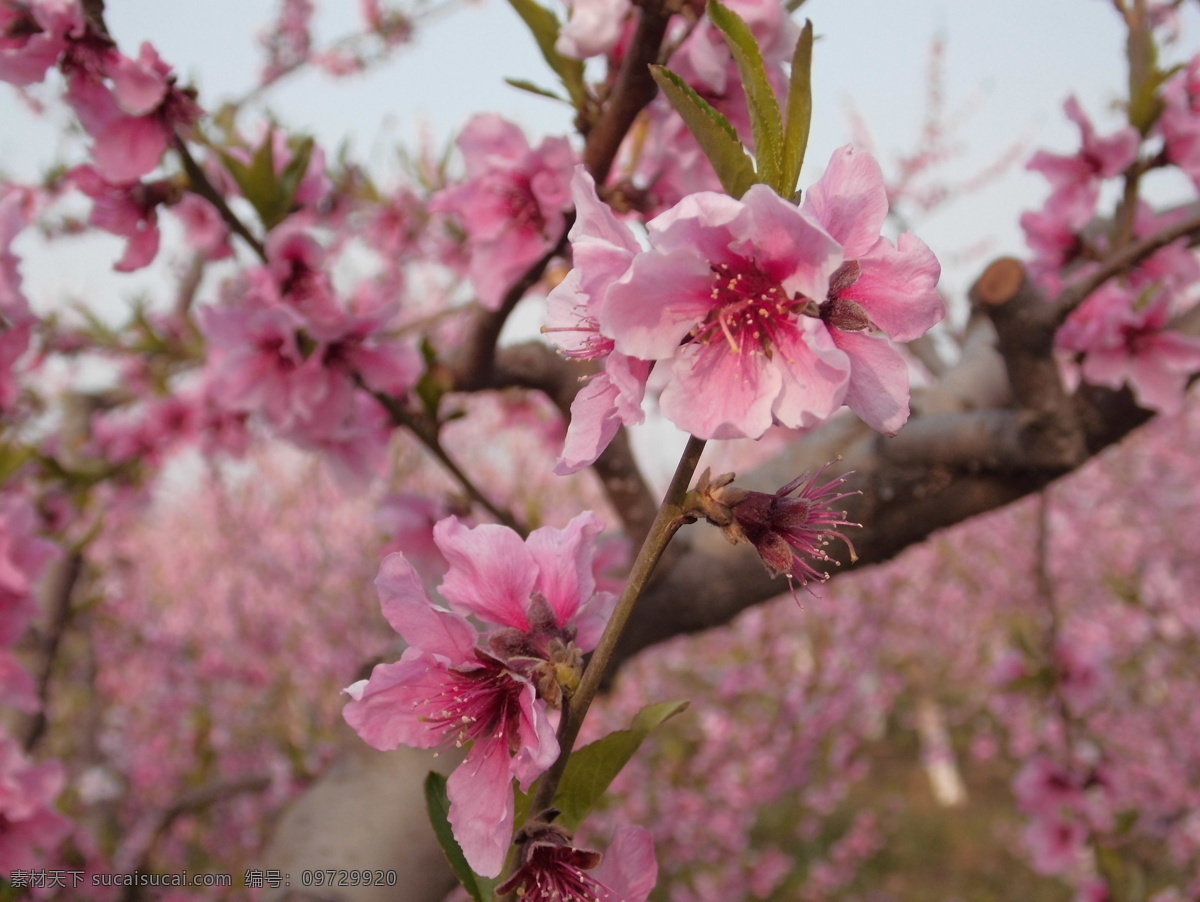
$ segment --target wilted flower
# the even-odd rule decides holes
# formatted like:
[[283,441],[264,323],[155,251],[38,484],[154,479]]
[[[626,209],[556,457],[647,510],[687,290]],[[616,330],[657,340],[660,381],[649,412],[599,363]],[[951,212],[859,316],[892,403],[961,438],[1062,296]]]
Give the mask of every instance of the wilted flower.
[[521,847],[520,868],[496,890],[501,895],[516,891],[523,902],[644,902],[656,882],[657,870],[650,833],[643,828],[619,827],[606,856],[591,850],[575,848],[565,829],[538,819],[522,829],[514,841]]
[[697,487],[701,508],[707,519],[719,527],[731,543],[751,542],[772,577],[784,574],[805,584],[811,580],[825,580],[828,574],[814,568],[811,561],[834,561],[824,549],[834,536],[847,543],[852,559],[857,557],[850,542],[835,527],[861,525],[846,519],[848,512],[831,510],[831,504],[857,493],[836,491],[847,478],[845,474],[819,486],[817,481],[823,469],[810,477],[805,473],[772,494],[743,490],[732,486],[732,473],[711,479],[707,470],[702,476]]

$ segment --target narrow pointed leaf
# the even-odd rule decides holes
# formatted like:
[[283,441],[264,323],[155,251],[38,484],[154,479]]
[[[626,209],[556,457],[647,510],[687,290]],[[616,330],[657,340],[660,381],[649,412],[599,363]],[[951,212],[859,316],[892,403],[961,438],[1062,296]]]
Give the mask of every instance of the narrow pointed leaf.
[[315,145],[314,140],[310,137],[304,137],[296,144],[291,158],[279,177],[275,208],[272,212],[272,222],[263,222],[268,231],[292,213],[295,206],[296,195],[310,165]]
[[739,199],[756,181],[754,165],[729,121],[695,92],[676,74],[661,66],[650,66],[652,75],[667,98],[696,138],[727,193]]
[[754,138],[759,181],[770,185],[778,191],[782,160],[783,130],[778,102],[770,84],[764,62],[756,40],[749,27],[741,17],[717,0],[708,0],[708,13],[711,20],[722,32],[730,49],[740,74],[748,101]]
[[539,86],[532,82],[522,79],[511,78],[505,77],[505,82],[511,86],[518,89],[535,95],[544,97],[566,103],[567,101],[560,95],[551,90]]
[[810,132],[812,108],[811,73],[813,38],[812,21],[806,21],[794,52],[786,105],[786,119],[784,127],[781,196],[787,198],[794,194],[802,167]]
[[570,757],[555,800],[555,806],[562,812],[557,822],[571,832],[577,829],[651,731],[670,718],[686,709],[688,701],[676,701],[647,706],[638,713],[629,729],[615,732],[575,751]]
[[454,836],[448,818],[450,804],[446,790],[447,778],[441,774],[430,771],[424,783],[424,788],[428,815],[438,841],[456,877],[475,902],[491,902],[490,892],[486,897],[481,885],[482,879],[473,872]]
[[583,61],[563,56],[555,48],[561,26],[554,13],[534,0],[509,0],[510,4],[531,31],[546,62],[559,77],[576,109],[581,110],[586,99]]

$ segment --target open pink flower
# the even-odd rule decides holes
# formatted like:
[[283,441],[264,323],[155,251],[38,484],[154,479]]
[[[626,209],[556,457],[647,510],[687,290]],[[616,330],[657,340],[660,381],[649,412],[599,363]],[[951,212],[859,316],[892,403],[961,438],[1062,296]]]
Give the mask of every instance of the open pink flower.
[[708,192],[691,195],[648,224],[651,249],[638,255],[621,281],[609,289],[598,315],[601,333],[613,339],[616,351],[644,361],[662,361],[670,373],[660,401],[664,414],[681,428],[700,438],[759,438],[774,422],[794,428],[818,424],[842,404],[849,373],[849,359],[833,342],[823,324],[805,312],[811,298],[825,298],[830,277],[842,261],[842,247],[809,216],[762,185],[754,185],[741,200]]
[[564,138],[546,138],[533,150],[518,127],[493,114],[481,114],[471,120],[457,140],[467,167],[467,182],[440,192],[429,206],[432,211],[454,214],[466,231],[470,258],[468,270],[481,304],[489,309],[498,309],[505,293],[523,272],[559,240],[570,204],[569,181],[577,156]]
[[[94,167],[106,181],[115,184],[135,182],[156,168],[176,132],[188,128],[200,117],[201,111],[191,90],[177,87],[175,75],[149,43],[143,43],[137,59],[128,58],[111,48],[91,53],[83,63],[74,58],[68,67],[68,99],[85,129],[94,139],[92,152]],[[103,84],[102,77],[107,77],[112,87]]]
[[941,267],[930,249],[912,233],[900,234],[897,247],[880,235],[889,207],[881,170],[872,156],[847,145],[834,152],[825,174],[806,191],[802,208],[842,245],[845,261],[831,278],[828,293],[820,303],[820,315],[836,346],[850,359],[850,374],[844,402],[871,427],[890,436],[900,430],[909,415],[909,384],[907,363],[890,340],[906,342],[921,336],[944,317],[945,306],[936,288]]
[[1077,153],[1063,155],[1040,151],[1029,160],[1027,168],[1042,173],[1050,182],[1055,193],[1079,195],[1090,209],[1094,209],[1099,193],[1099,180],[1119,175],[1136,159],[1140,140],[1136,130],[1128,126],[1122,127],[1110,136],[1102,138],[1097,135],[1094,127],[1075,97],[1071,95],[1064,104],[1064,112],[1079,128],[1081,135],[1081,146]]
[[1128,290],[1110,282],[1091,295],[1068,319],[1056,335],[1055,342],[1065,369],[1064,379],[1072,388],[1081,378],[1089,383],[1117,389],[1128,383],[1141,407],[1167,413],[1178,412],[1182,407],[1187,381],[1191,374],[1200,370],[1200,339],[1169,329],[1171,306],[1168,294],[1160,292],[1147,298],[1134,297]]
[[[563,692],[574,687],[560,682],[565,674],[580,672],[583,651],[594,647],[614,599],[607,593],[596,593],[592,565],[595,539],[602,526],[592,513],[577,516],[565,529],[539,528],[525,541],[509,529],[489,524],[469,529],[452,517],[436,525],[433,538],[450,566],[439,593],[463,614],[438,607],[427,594],[416,571],[401,553],[386,557],[376,583],[386,618],[409,645],[398,663],[377,665],[370,678],[347,688],[346,721],[372,746],[386,750],[402,744],[423,748],[471,744],[465,761],[448,779],[449,821],[469,863],[481,875],[499,874],[513,833],[513,778],[525,788],[554,761],[558,753],[555,726]],[[464,614],[501,627],[482,635]]]

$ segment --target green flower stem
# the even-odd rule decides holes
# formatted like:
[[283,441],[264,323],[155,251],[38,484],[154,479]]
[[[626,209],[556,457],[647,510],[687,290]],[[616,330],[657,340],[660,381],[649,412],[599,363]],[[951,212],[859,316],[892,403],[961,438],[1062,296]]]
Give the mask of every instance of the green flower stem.
[[665,549],[680,526],[692,519],[686,515],[682,504],[705,445],[705,440],[690,437],[650,530],[639,551],[615,610],[583,675],[580,685],[570,699],[569,714],[559,727],[560,756],[541,779],[537,794],[530,809],[530,816],[535,817],[552,805],[567,762],[587,712],[600,686],[619,640]]

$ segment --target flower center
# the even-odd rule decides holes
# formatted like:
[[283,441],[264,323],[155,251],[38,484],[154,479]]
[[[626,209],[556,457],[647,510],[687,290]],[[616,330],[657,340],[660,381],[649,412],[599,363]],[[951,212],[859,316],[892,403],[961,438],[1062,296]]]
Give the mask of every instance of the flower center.
[[425,703],[426,713],[420,718],[430,724],[430,728],[441,731],[447,741],[459,747],[472,740],[488,737],[507,741],[510,751],[514,752],[520,748],[519,726],[521,685],[507,669],[481,655],[482,668],[467,670],[453,669],[449,688]]
[[728,264],[712,264],[714,276],[711,291],[713,309],[702,324],[693,332],[692,339],[705,345],[723,339],[734,353],[762,353],[770,358],[778,342],[780,331],[789,323],[792,313],[804,303],[801,299],[789,297],[781,285],[748,263],[745,268],[736,269]]

